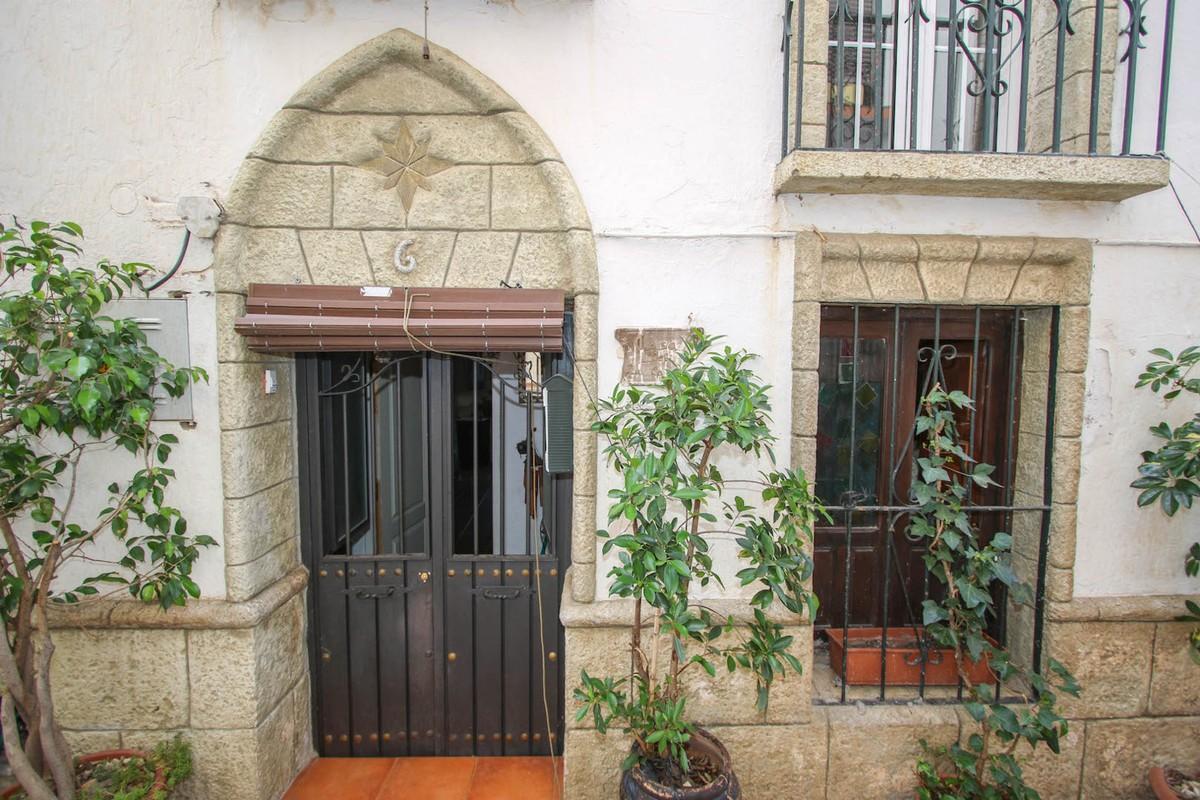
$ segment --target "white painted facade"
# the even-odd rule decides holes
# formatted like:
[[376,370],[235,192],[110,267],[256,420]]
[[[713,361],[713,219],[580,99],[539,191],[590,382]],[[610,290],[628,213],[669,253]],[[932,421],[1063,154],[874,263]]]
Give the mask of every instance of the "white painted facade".
[[[537,120],[560,151],[582,194],[596,234],[601,287],[599,385],[604,392],[620,374],[615,327],[685,325],[689,318],[763,355],[761,374],[773,387],[781,459],[786,461],[790,395],[792,244],[788,234],[798,230],[1084,237],[1096,242],[1075,596],[1185,593],[1181,554],[1200,533],[1200,510],[1167,522],[1157,510],[1138,511],[1130,488],[1140,451],[1152,444],[1146,427],[1164,416],[1161,402],[1132,386],[1150,346],[1181,347],[1200,340],[1200,246],[1169,188],[1117,204],[870,196],[773,196],[772,174],[779,157],[782,1],[769,0],[516,0],[515,5],[472,0],[431,0],[429,35],[500,84]],[[79,222],[88,234],[87,257],[147,261],[167,269],[176,257],[183,231],[173,212],[177,197],[211,192],[223,198],[245,153],[277,110],[305,81],[355,46],[391,28],[424,29],[420,0],[59,0],[11,0],[0,33],[0,214]],[[163,289],[188,293],[193,364],[209,369],[215,384],[195,390],[196,428],[178,431],[176,500],[196,530],[220,535],[222,508],[210,241],[194,239],[180,274]],[[1191,100],[1190,77],[1200,71],[1200,49],[1177,45],[1167,153],[1177,162],[1171,174],[1182,202],[1199,219],[1200,159],[1200,111]],[[224,594],[223,557],[211,552],[198,567],[202,590],[211,597]],[[1176,32],[1200,30],[1200,3],[1179,3]]]

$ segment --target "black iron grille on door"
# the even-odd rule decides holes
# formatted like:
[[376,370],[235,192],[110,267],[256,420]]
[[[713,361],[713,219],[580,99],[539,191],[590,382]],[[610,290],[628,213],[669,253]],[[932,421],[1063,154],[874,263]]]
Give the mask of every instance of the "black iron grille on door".
[[[998,615],[989,632],[1026,665],[1040,662],[1042,616],[1051,503],[1051,470],[1059,309],[1052,307],[989,307],[832,305],[823,307],[820,336],[816,486],[832,517],[832,524],[816,529],[814,587],[821,601],[817,629],[841,628],[845,641],[851,627],[877,628],[885,656],[878,700],[887,699],[886,654],[890,632],[908,636],[921,622],[921,603],[940,587],[929,579],[920,545],[906,537],[910,513],[917,509],[909,492],[915,459],[914,426],[919,400],[934,385],[965,392],[976,401],[973,411],[961,413],[957,428],[974,459],[995,465],[998,487],[972,489],[968,511],[984,539],[1000,531],[1012,533],[1014,572],[1035,590],[1035,606],[1020,606],[997,596]],[[925,696],[923,663],[918,694]],[[840,702],[847,702],[846,686],[840,685]]]
[[542,468],[544,429],[540,377],[572,372],[565,357],[547,354],[337,353],[296,355],[305,558],[313,574],[310,641],[313,658],[315,728],[319,753],[327,756],[534,755],[561,751],[563,686],[561,671],[562,636],[558,620],[561,571],[569,561],[571,475],[548,475]]

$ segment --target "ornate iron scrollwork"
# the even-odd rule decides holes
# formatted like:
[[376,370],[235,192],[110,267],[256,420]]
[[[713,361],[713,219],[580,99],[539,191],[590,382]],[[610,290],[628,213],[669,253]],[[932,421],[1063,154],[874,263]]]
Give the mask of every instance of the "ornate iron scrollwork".
[[1128,37],[1128,46],[1119,61],[1124,62],[1128,60],[1135,49],[1145,49],[1146,45],[1143,40],[1148,34],[1145,10],[1146,0],[1123,0],[1129,14],[1129,24],[1118,33]]
[[[997,99],[1007,93],[1010,85],[1002,76],[1009,62],[1022,51],[1026,21],[1021,5],[1023,0],[965,0],[951,22],[958,51],[966,60],[974,74],[964,89],[973,98],[987,94]],[[965,30],[984,38],[984,52],[982,65],[964,36]],[[1005,41],[1013,41],[1013,45],[1006,50],[1002,49]],[[988,51],[994,47],[998,57],[992,57]],[[1067,6],[1070,0],[1054,0]]]

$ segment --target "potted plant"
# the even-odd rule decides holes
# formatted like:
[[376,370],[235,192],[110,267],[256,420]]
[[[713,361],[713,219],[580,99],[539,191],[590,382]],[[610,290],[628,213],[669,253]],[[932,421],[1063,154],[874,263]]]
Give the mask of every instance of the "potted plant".
[[[633,739],[620,784],[621,798],[739,798],[742,794],[727,751],[713,735],[689,721],[687,679],[697,669],[715,677],[718,664],[731,672],[744,668],[756,676],[758,709],[766,710],[771,685],[789,670],[799,673],[803,665],[788,651],[793,639],[765,613],[778,601],[789,613],[815,615],[817,600],[807,589],[813,566],[808,551],[815,519],[824,514],[800,471],[776,469],[743,477],[726,474],[722,455],[747,455],[774,461],[767,389],[748,367],[754,356],[743,350],[717,347],[718,338],[693,328],[674,367],[654,387],[618,387],[609,398],[598,403],[595,430],[608,441],[604,452],[621,483],[610,492],[609,531],[599,531],[605,554],[615,550],[619,560],[610,572],[610,595],[634,600],[629,642],[630,670],[627,675],[594,677],[584,672],[573,696],[582,704],[575,718],[591,715],[600,733],[617,726]],[[693,586],[724,585],[714,566],[708,538],[715,531],[733,532],[745,567],[736,573],[739,584],[763,587],[749,600],[744,623],[710,609],[692,597]],[[742,494],[749,487],[757,497]]]
[[[1156,449],[1142,452],[1138,478],[1130,486],[1141,490],[1136,501],[1141,508],[1157,504],[1168,517],[1173,517],[1181,509],[1190,509],[1200,493],[1200,410],[1196,410],[1191,418],[1176,427],[1163,420],[1148,430],[1164,442]],[[1190,346],[1175,354],[1159,347],[1150,351],[1157,359],[1147,364],[1137,380],[1136,388],[1149,387],[1154,394],[1160,393],[1169,404],[1185,393],[1194,396],[1200,395],[1200,378],[1191,377],[1191,373],[1200,362],[1200,346]],[[1178,770],[1156,766],[1151,769],[1150,781],[1156,796],[1163,800],[1181,797],[1200,797],[1200,774],[1189,775]],[[1194,542],[1184,555],[1184,571],[1190,577],[1200,576],[1200,542]],[[1185,600],[1186,612],[1178,617],[1179,621],[1200,623],[1200,602]],[[1190,654],[1193,661],[1200,665],[1200,625],[1189,632]]]
[[[74,224],[32,223],[28,232],[16,224],[0,228],[0,249],[5,273],[0,278],[0,571],[0,611],[5,633],[0,651],[0,716],[5,752],[17,780],[29,798],[70,800],[76,796],[77,778],[71,751],[55,718],[50,666],[54,651],[48,612],[52,604],[72,604],[100,596],[105,585],[166,608],[200,595],[190,574],[201,548],[216,544],[210,536],[191,536],[179,511],[167,503],[165,493],[175,473],[165,466],[177,438],[151,429],[157,391],[177,397],[191,381],[205,377],[202,370],[177,368],[156,353],[135,321],[105,317],[104,304],[140,288],[146,265],[101,262],[93,268],[69,265],[80,255],[81,228]],[[84,471],[100,450],[129,452],[125,463],[107,453],[108,505],[100,510],[79,507],[76,491]],[[92,546],[103,537],[119,546],[119,556],[100,556]]]
[[[80,797],[92,800],[165,800],[179,784],[190,776],[193,768],[191,747],[177,735],[173,740],[160,743],[152,752],[130,749],[106,750],[77,757],[75,767]],[[17,785],[5,791],[1,797],[22,800],[29,796],[21,786]]]
[[[1065,667],[1051,657],[1048,661],[1050,681],[1038,671],[1016,664],[1005,649],[984,634],[995,613],[992,587],[1003,584],[1015,602],[1027,603],[1033,598],[1028,588],[1017,579],[1010,562],[1011,535],[997,532],[985,544],[973,525],[965,506],[971,486],[992,487],[992,465],[976,463],[961,445],[954,414],[973,405],[967,394],[935,386],[921,401],[916,421],[917,451],[912,493],[917,510],[912,515],[907,535],[926,544],[925,566],[945,596],[923,601],[924,630],[935,643],[951,651],[965,697],[964,708],[976,724],[973,730],[965,727],[954,744],[934,748],[921,741],[926,753],[916,766],[919,800],[1034,800],[1039,794],[1025,783],[1017,751],[1023,741],[1032,749],[1043,743],[1057,754],[1061,738],[1068,733],[1068,724],[1056,707],[1056,691],[1078,696],[1079,686]],[[995,673],[996,684],[976,681],[967,665],[984,659]],[[1003,699],[1006,691],[1022,696],[1022,702],[1011,704]]]

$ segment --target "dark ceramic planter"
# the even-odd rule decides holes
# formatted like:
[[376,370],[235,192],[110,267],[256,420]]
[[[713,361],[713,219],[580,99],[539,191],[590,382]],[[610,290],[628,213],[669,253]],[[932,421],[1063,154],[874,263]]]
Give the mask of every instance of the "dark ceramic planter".
[[[141,758],[148,762],[152,761],[151,755],[143,751],[128,749],[115,749],[77,756],[76,762],[81,764],[92,763],[131,757]],[[150,796],[159,791],[165,791],[167,782],[165,770],[160,763],[155,769],[155,780],[151,790]],[[5,800],[22,791],[21,786],[17,785],[4,791],[0,796]]]
[[703,729],[697,727],[688,747],[707,756],[721,765],[719,777],[704,787],[677,789],[664,786],[647,777],[637,765],[622,774],[620,792],[620,800],[741,800],[742,795],[739,782],[732,770],[731,759],[727,750],[714,736]]

